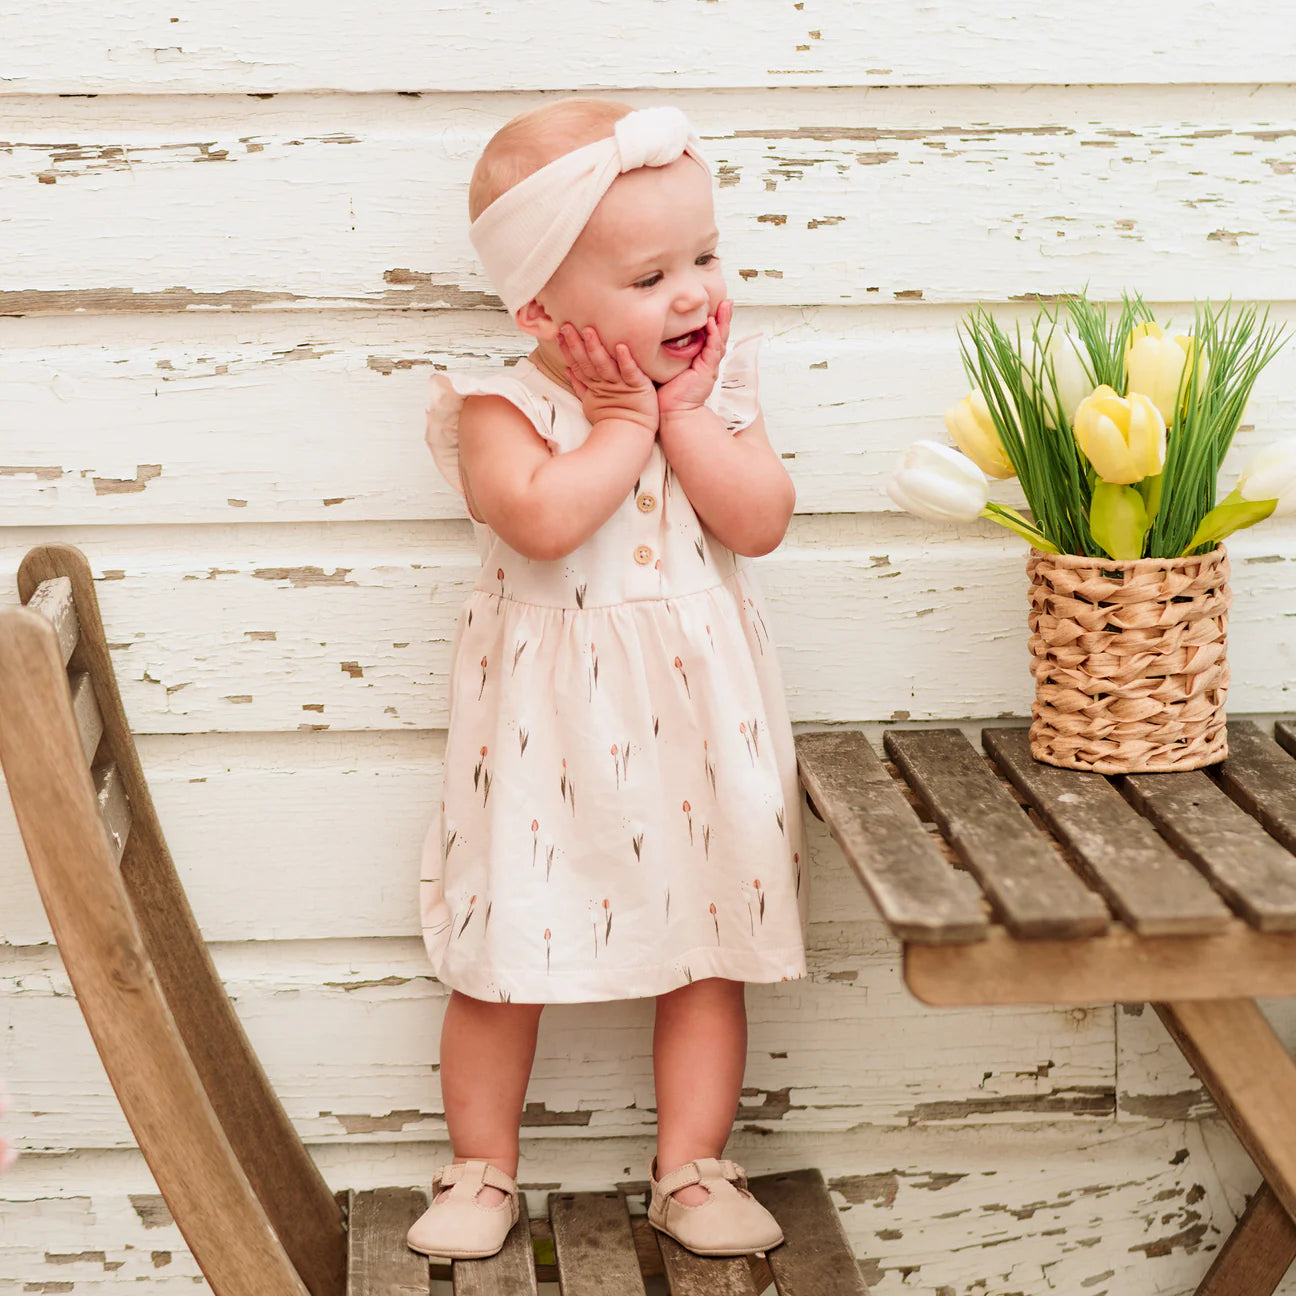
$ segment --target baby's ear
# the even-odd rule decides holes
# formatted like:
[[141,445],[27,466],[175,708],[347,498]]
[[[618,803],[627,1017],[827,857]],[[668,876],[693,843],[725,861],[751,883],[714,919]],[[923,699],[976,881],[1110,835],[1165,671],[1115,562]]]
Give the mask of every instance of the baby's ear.
[[515,321],[522,331],[540,340],[551,341],[557,337],[558,325],[539,301],[534,298],[514,312]]

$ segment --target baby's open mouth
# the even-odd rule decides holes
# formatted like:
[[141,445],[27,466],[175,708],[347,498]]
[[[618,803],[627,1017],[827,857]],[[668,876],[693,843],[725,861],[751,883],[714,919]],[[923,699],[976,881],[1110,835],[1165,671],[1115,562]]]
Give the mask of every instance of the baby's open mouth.
[[703,330],[697,329],[667,340],[662,344],[665,349],[676,351],[685,351],[697,345],[703,338]]

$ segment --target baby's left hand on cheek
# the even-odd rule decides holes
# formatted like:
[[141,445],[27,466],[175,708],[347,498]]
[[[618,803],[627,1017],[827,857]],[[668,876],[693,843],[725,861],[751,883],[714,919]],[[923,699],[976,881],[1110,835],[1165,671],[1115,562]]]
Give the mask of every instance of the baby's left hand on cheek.
[[732,302],[726,299],[720,303],[715,316],[708,318],[706,325],[707,338],[703,349],[693,360],[689,368],[658,388],[658,405],[662,415],[692,411],[702,406],[711,394],[718,376],[720,363],[726,351],[732,316]]

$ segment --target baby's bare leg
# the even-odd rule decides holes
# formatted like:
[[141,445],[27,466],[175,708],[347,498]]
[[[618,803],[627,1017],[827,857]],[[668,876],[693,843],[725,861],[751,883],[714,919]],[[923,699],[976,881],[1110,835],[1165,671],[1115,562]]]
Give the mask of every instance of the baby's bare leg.
[[[654,1038],[654,1069],[658,1112],[657,1179],[687,1162],[702,1157],[721,1157],[731,1131],[740,1096],[747,1049],[747,1028],[743,983],[710,977],[657,998]],[[696,1185],[677,1191],[675,1198],[687,1206],[705,1203],[708,1193]]]
[[[534,1057],[542,1005],[486,1002],[453,991],[447,1007],[441,1035],[440,1070],[444,1107],[455,1161],[484,1160],[515,1178],[519,1153],[519,1127],[526,1089]],[[484,1206],[494,1205],[505,1198],[498,1189],[486,1186],[477,1198]]]

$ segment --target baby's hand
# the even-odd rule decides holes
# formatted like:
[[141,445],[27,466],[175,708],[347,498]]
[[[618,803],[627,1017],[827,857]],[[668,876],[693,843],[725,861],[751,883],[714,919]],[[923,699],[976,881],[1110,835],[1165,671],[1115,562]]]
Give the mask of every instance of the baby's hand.
[[693,360],[688,369],[657,389],[658,406],[662,415],[690,412],[702,406],[711,394],[717,379],[720,362],[726,351],[732,317],[733,303],[728,298],[719,304],[715,316],[706,321],[706,340],[702,350]]
[[616,343],[613,354],[609,354],[595,328],[588,326],[582,331],[569,324],[562,324],[557,340],[574,389],[591,424],[607,419],[621,419],[638,425],[655,434],[659,424],[657,393],[652,382],[639,368],[626,344]]

